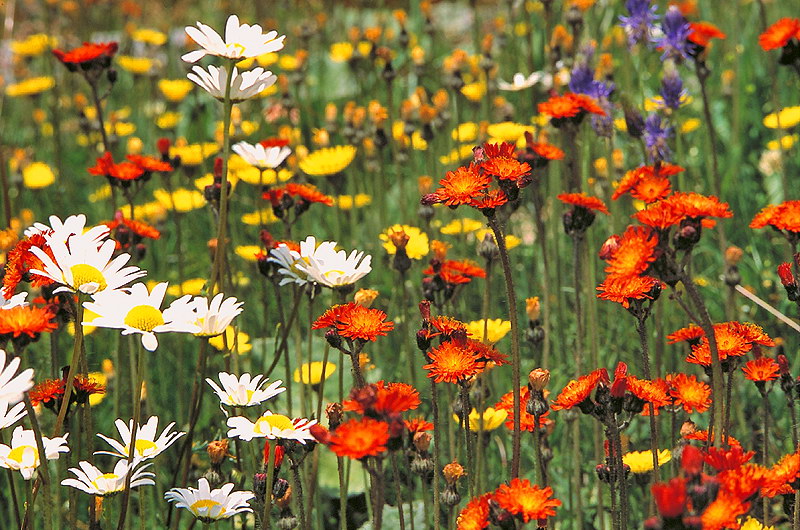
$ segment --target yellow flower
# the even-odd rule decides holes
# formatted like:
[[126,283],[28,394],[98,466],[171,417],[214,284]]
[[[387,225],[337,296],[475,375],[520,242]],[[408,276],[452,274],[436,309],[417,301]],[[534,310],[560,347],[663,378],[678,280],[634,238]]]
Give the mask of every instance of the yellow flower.
[[186,166],[196,166],[201,164],[205,158],[215,155],[219,150],[219,146],[215,143],[205,143],[201,144],[192,144],[176,145],[170,148],[170,157],[180,156],[181,160],[181,165]]
[[331,45],[330,50],[330,57],[332,61],[337,62],[345,62],[351,59],[354,52],[354,46],[349,42],[339,42]]
[[[623,463],[629,466],[632,473],[637,474],[647,473],[653,470],[653,458],[651,449],[646,451],[630,452],[623,455]],[[658,451],[658,462],[659,468],[671,460],[671,452],[667,449]]]
[[[645,111],[650,112],[666,108],[663,97],[659,96],[655,96],[645,100],[644,105]],[[685,94],[680,97],[679,106],[682,107],[691,103],[693,98],[687,94]]]
[[236,171],[235,176],[239,179],[251,185],[261,185],[263,180],[263,185],[272,185],[280,182],[284,182],[292,178],[294,174],[290,169],[282,168],[277,172],[272,169],[268,169],[263,172],[263,178],[259,169],[253,166],[247,166],[247,167]]
[[11,50],[15,55],[27,57],[31,57],[40,55],[51,48],[57,45],[56,39],[45,34],[40,33],[29,36],[23,40],[11,42]]
[[262,224],[262,218],[265,225],[276,222],[279,220],[275,215],[271,207],[267,207],[259,211],[243,214],[241,218],[242,223],[252,226],[257,226]]
[[168,295],[178,297],[184,295],[200,295],[207,281],[205,278],[194,278],[183,281],[181,284],[171,284],[166,291]]
[[108,134],[113,134],[117,136],[122,137],[127,136],[133,134],[136,130],[136,125],[130,122],[110,122],[105,124],[105,129]]
[[[510,234],[505,236],[505,241],[507,250],[510,250],[520,245],[522,240],[513,235]],[[484,240],[487,234],[491,235],[496,244],[496,240],[493,231],[489,229],[483,229],[476,232],[475,235],[477,241],[480,242]]]
[[[144,219],[152,223],[157,222],[165,218],[168,210],[158,201],[152,201],[141,205],[135,205],[133,213],[133,217],[136,219]],[[124,204],[120,208],[126,218],[131,218],[132,216],[129,204]],[[109,189],[109,197],[110,195],[110,187]]]
[[325,363],[325,369],[323,375],[323,362],[317,361],[309,363],[303,363],[300,368],[295,369],[293,376],[294,381],[299,383],[315,385],[319,384],[322,380],[326,380],[335,372],[337,367],[334,363],[330,362]]
[[360,41],[357,45],[358,52],[362,57],[366,57],[370,55],[372,48],[372,44],[368,41]]
[[281,70],[286,71],[292,71],[296,70],[300,66],[300,62],[298,60],[296,56],[289,54],[284,54],[279,56],[278,64]]
[[203,194],[198,191],[183,188],[179,188],[170,193],[164,189],[158,189],[153,192],[155,198],[162,207],[168,210],[174,209],[179,212],[184,213],[205,206],[206,202]]
[[754,518],[749,515],[747,519],[742,523],[739,521],[741,523],[740,530],[774,530],[774,526],[764,526],[761,522]]
[[152,29],[140,28],[131,33],[132,40],[149,44],[156,46],[160,46],[166,43],[168,37],[165,33]]
[[249,57],[251,58],[246,58],[241,60],[236,63],[237,69],[238,67],[241,71],[250,69],[255,62],[255,57]]
[[532,135],[535,131],[533,127],[517,123],[505,121],[505,122],[490,124],[487,129],[487,132],[489,136],[502,142],[510,142],[515,143],[522,137],[524,137],[525,132],[530,132]]
[[409,258],[414,259],[420,259],[429,253],[429,242],[427,234],[416,227],[405,225],[396,224],[389,228],[378,236],[384,242],[383,245],[389,255],[394,255],[396,252],[396,248],[390,238],[391,233],[403,231],[409,238],[406,248],[406,252]]
[[167,100],[174,103],[177,103],[183,100],[193,88],[194,84],[187,79],[177,79],[173,80],[167,79],[160,79],[157,85],[160,91]]
[[614,120],[614,125],[617,129],[618,130],[622,132],[626,132],[627,130],[627,124],[624,118],[618,118]]
[[689,118],[682,123],[680,128],[680,132],[685,134],[693,131],[699,128],[701,124],[700,120],[696,118]]
[[334,198],[334,205],[343,210],[349,210],[353,208],[360,208],[371,204],[372,200],[370,195],[361,193],[363,194],[358,194],[354,197],[350,195],[340,195]]
[[356,154],[356,147],[349,145],[344,145],[320,149],[309,154],[299,161],[299,167],[305,173],[312,176],[327,176],[339,173],[348,167],[353,160]]
[[476,139],[479,131],[479,126],[474,122],[466,122],[461,124],[451,132],[451,139],[462,142],[471,142]]
[[174,129],[178,125],[182,118],[182,114],[178,112],[168,111],[162,114],[156,118],[156,126],[160,129],[165,130],[169,130]]
[[785,107],[778,113],[772,113],[767,115],[763,120],[763,124],[765,127],[775,129],[780,128],[784,129],[792,127],[800,122],[800,106]]
[[235,332],[235,331],[233,326],[228,326],[224,334],[208,339],[209,344],[219,351],[226,351],[225,344],[229,347],[227,349],[231,351],[236,351],[240,354],[244,354],[250,352],[252,349],[252,344],[250,344],[250,336],[242,331]]
[[40,76],[27,79],[14,84],[11,84],[6,87],[6,94],[10,97],[17,97],[30,96],[40,94],[52,88],[55,84],[54,78],[47,76]]
[[256,57],[256,60],[261,67],[265,68],[270,66],[278,61],[278,54],[275,52],[269,52]]
[[463,218],[459,219],[456,219],[452,221],[440,228],[440,233],[447,235],[465,234],[473,232],[480,229],[484,226],[484,223],[470,218]]
[[257,259],[256,254],[263,251],[262,247],[255,245],[244,245],[235,247],[235,252],[238,256],[247,261],[255,262]]
[[[489,407],[484,410],[482,417],[474,407],[468,416],[470,432],[478,432],[482,430],[485,432],[494,430],[501,426],[507,418],[507,411],[503,409],[496,409]],[[456,423],[460,423],[459,417],[453,413],[453,418]]]
[[47,187],[54,183],[55,179],[55,175],[49,166],[42,162],[34,162],[25,167],[23,171],[23,182],[26,187],[30,189],[39,189]]
[[464,85],[461,89],[461,92],[466,98],[472,102],[479,102],[483,98],[486,93],[486,84],[482,82],[475,82]]
[[781,149],[786,150],[791,149],[793,145],[797,142],[800,137],[800,135],[795,134],[793,135],[785,135],[780,138],[780,140],[772,140],[767,143],[767,148],[773,151]]
[[456,164],[468,159],[472,158],[474,145],[470,144],[464,144],[456,149],[454,149],[447,155],[441,156],[439,159],[441,164],[445,165]]
[[[107,385],[107,377],[105,373],[101,372],[91,372],[88,374],[88,378],[91,382],[103,385]],[[104,400],[106,393],[94,393],[89,396],[89,406],[96,406]]]
[[475,340],[479,342],[484,342],[484,328],[486,325],[488,340],[488,344],[494,344],[506,336],[511,329],[511,325],[510,321],[499,319],[489,319],[487,324],[484,318],[479,320],[470,322],[466,324],[468,335]]
[[[194,180],[194,184],[198,191],[203,192],[207,186],[214,184],[214,176],[212,173],[208,173],[201,177]],[[235,190],[236,186],[238,182],[238,178],[234,173],[233,175],[229,170],[228,174],[229,188],[231,191]]]
[[145,57],[136,57],[123,55],[119,55],[117,61],[118,65],[124,70],[125,70],[136,75],[141,75],[146,74],[153,68],[154,62],[152,59]]
[[[90,322],[99,316],[95,313],[85,308],[84,313],[84,322]],[[95,326],[85,325],[81,328],[84,335],[88,335],[94,332],[97,328]],[[67,325],[67,330],[70,335],[74,337],[75,330],[74,326],[74,322],[69,322]]]

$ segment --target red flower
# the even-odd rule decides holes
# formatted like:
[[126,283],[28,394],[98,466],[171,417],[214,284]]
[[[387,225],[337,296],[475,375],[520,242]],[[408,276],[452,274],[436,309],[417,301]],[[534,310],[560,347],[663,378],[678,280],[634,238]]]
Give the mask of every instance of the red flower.
[[378,336],[385,336],[387,332],[394,328],[394,324],[386,319],[386,313],[377,309],[369,308],[351,302],[343,305],[333,306],[317,319],[311,329],[333,328],[342,337],[367,341],[375,341]]
[[52,53],[57,57],[59,61],[68,66],[86,65],[95,61],[100,62],[103,60],[112,58],[118,49],[118,43],[114,42],[102,43],[92,43],[84,42],[82,46],[73,49],[66,52],[58,49],[53,49]]
[[649,276],[627,276],[609,275],[604,282],[599,285],[596,289],[600,293],[596,296],[601,299],[619,303],[626,309],[630,307],[631,300],[636,300],[653,299],[653,292],[655,287],[660,285],[659,280]]
[[439,181],[440,187],[432,194],[435,198],[435,202],[441,202],[448,206],[454,207],[462,204],[469,205],[489,188],[492,180],[490,176],[480,173],[478,166],[471,162],[470,165],[465,167],[460,167],[453,171],[448,171],[445,177]]
[[676,477],[672,479],[667,483],[658,483],[653,485],[651,489],[659,514],[666,519],[678,519],[684,512],[686,507],[687,497],[685,479]]
[[478,497],[472,498],[465,507],[459,514],[456,523],[456,530],[481,530],[489,527],[489,501],[493,495],[492,493],[486,493]]
[[[374,384],[369,385],[374,392],[374,398],[368,408],[372,411],[380,415],[395,415],[410,410],[416,409],[420,404],[419,392],[410,385],[405,383],[384,383],[384,381],[380,381]],[[343,406],[345,411],[354,411],[363,415],[365,412],[364,404],[358,400],[345,400]]]
[[352,419],[340,425],[330,434],[329,447],[337,456],[359,459],[369,456],[375,456],[387,451],[386,445],[389,439],[389,424],[366,417],[358,419]]
[[715,38],[720,39],[725,39],[727,36],[716,25],[707,22],[690,23],[690,33],[688,37],[688,40],[701,47],[708,47],[711,40]]
[[750,460],[755,455],[755,451],[744,452],[741,446],[734,446],[728,449],[723,449],[711,446],[704,455],[704,461],[709,465],[718,471],[732,470],[741,466]]
[[588,210],[600,212],[609,215],[610,213],[602,200],[596,197],[589,196],[584,193],[566,193],[564,194],[560,194],[556,197],[564,203],[584,208]]
[[451,341],[446,341],[430,351],[428,355],[430,363],[423,366],[423,369],[428,370],[428,378],[432,378],[436,382],[459,383],[475,376],[483,371],[485,367],[485,362],[481,361],[469,348],[460,346]]
[[789,262],[785,262],[780,264],[777,268],[777,272],[781,282],[784,287],[796,286],[796,281],[794,275],[792,271],[792,266]]
[[169,172],[173,171],[172,165],[168,162],[163,161],[154,157],[142,155],[126,155],[127,159],[147,172]]
[[637,227],[629,226],[618,241],[615,249],[611,252],[605,272],[617,276],[633,276],[642,274],[649,268],[651,263],[656,260],[655,251],[658,244],[658,238],[655,232],[648,227]]
[[778,205],[769,205],[762,209],[753,219],[750,224],[750,227],[756,229],[771,226],[776,229],[794,234],[800,232],[800,200],[786,201]]
[[667,344],[673,344],[684,341],[695,342],[704,336],[704,333],[701,327],[693,324],[680,329],[667,336]]
[[540,488],[525,479],[514,478],[509,484],[503,484],[494,492],[494,500],[499,507],[514,515],[520,516],[525,523],[534,520],[538,521],[545,520],[549,517],[555,516],[555,509],[562,504],[560,500],[552,498],[553,492],[551,487]]
[[333,198],[320,192],[316,187],[308,184],[289,183],[285,186],[285,190],[289,195],[299,197],[309,203],[319,203],[328,206],[333,206]]
[[5,310],[0,310],[0,336],[4,336],[7,338],[16,338],[22,335],[26,335],[32,339],[37,338],[42,332],[51,332],[59,326],[55,320],[56,314],[48,307],[38,307],[30,306],[19,306]]
[[601,381],[608,385],[609,377],[606,369],[599,369],[590,373],[575,380],[570,381],[562,390],[552,405],[553,410],[571,409],[586,400]]
[[747,379],[757,383],[762,383],[774,380],[778,378],[780,370],[778,363],[773,359],[766,357],[761,357],[747,362],[742,369]]
[[800,39],[800,19],[796,18],[781,18],[776,22],[765,30],[759,37],[759,45],[766,51],[785,47],[793,37]]
[[412,435],[421,432],[432,431],[434,428],[434,424],[425,420],[422,418],[411,418],[413,419],[403,421],[406,428]]
[[61,379],[47,379],[38,384],[30,391],[29,395],[32,405],[36,406],[41,403],[50,406],[54,404],[55,400],[60,399],[65,394],[65,382]]
[[667,380],[671,387],[668,394],[675,400],[675,404],[683,407],[686,412],[689,413],[696,411],[701,413],[707,411],[711,404],[711,388],[705,383],[698,381],[695,376],[688,376],[682,373],[675,375],[668,375]]

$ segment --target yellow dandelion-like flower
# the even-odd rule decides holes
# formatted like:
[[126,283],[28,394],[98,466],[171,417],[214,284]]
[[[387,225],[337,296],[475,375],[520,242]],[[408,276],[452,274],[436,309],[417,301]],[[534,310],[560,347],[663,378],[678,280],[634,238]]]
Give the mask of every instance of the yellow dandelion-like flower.
[[55,179],[55,176],[51,168],[46,164],[42,162],[34,162],[25,167],[22,173],[23,183],[28,189],[39,189],[47,187],[54,183]]
[[242,223],[252,226],[258,226],[262,224],[268,224],[280,221],[273,212],[272,208],[268,207],[261,210],[249,213],[243,214],[241,218]]
[[166,43],[168,38],[166,34],[157,30],[144,28],[138,28],[131,35],[132,40],[139,42],[141,42],[155,46],[161,46]]
[[[521,243],[521,239],[513,235],[510,234],[505,236],[505,241],[507,250],[510,250],[520,245]],[[483,241],[487,235],[491,235],[492,239],[497,242],[495,237],[493,231],[489,229],[483,229],[476,232],[475,233],[476,240],[479,242]]]
[[461,92],[470,102],[480,102],[485,95],[487,90],[485,82],[475,82],[473,83],[466,84],[461,88]]
[[[130,205],[126,204],[121,206],[120,209],[123,213],[124,217],[129,218],[134,218],[138,220],[142,219],[146,220],[152,224],[162,220],[166,218],[168,210],[161,203],[156,200],[143,204],[134,206],[133,213],[131,213]],[[109,197],[110,195],[110,187],[109,189]]]
[[353,160],[356,154],[356,147],[349,145],[344,145],[320,149],[309,154],[299,161],[299,166],[302,171],[308,175],[313,176],[327,176],[339,173],[348,167]]
[[471,233],[484,227],[484,223],[474,219],[468,218],[454,219],[440,228],[440,233],[447,235],[453,235]]
[[516,143],[519,139],[524,137],[525,132],[535,133],[535,129],[533,127],[518,123],[506,121],[506,122],[495,123],[488,126],[487,131],[488,135],[499,142],[509,142]]
[[256,57],[257,62],[261,67],[266,68],[278,62],[278,57],[279,59],[278,53],[274,52],[269,52]]
[[477,137],[479,130],[479,126],[474,122],[466,122],[461,124],[452,131],[451,134],[452,139],[461,142],[473,142]]
[[[651,449],[646,451],[642,451],[630,452],[623,455],[623,463],[629,466],[632,473],[637,474],[647,473],[653,470],[653,458]],[[671,460],[671,452],[667,449],[658,451],[658,465],[660,467]]]
[[684,134],[692,132],[700,127],[701,123],[701,120],[694,118],[689,118],[682,123],[680,127],[680,132]]
[[334,198],[334,205],[343,210],[350,210],[354,208],[361,208],[372,203],[372,198],[370,195],[361,193],[354,196],[348,195],[340,195]]
[[279,56],[278,65],[282,71],[293,71],[298,69],[300,65],[300,61],[298,59],[295,55],[287,54],[283,54]]
[[167,111],[162,114],[156,118],[156,125],[159,129],[166,130],[170,130],[175,129],[180,122],[182,118],[182,114],[178,112],[171,111]]
[[181,213],[185,213],[205,206],[206,202],[203,194],[198,191],[183,188],[179,188],[170,193],[164,189],[158,189],[153,192],[155,198],[162,207],[169,210],[173,209]]
[[194,84],[187,79],[177,79],[173,80],[169,79],[162,79],[158,81],[158,89],[167,100],[174,103],[177,103],[183,100],[193,88]]
[[[324,363],[319,361],[315,361],[310,363],[303,363],[300,368],[295,369],[293,375],[293,380],[308,385],[318,385],[322,380],[326,380],[335,372],[337,368],[335,364],[331,362]],[[323,374],[323,363],[325,368]]]
[[510,321],[499,319],[489,319],[487,324],[486,319],[480,319],[466,324],[468,335],[475,340],[479,342],[484,342],[484,329],[486,329],[487,342],[490,344],[495,344],[509,333],[511,329],[511,325]]
[[438,159],[442,165],[458,164],[473,157],[473,151],[474,145],[470,144],[464,144],[455,149],[454,149],[447,155],[442,156]]
[[172,146],[169,153],[171,157],[179,156],[181,159],[181,165],[186,166],[198,166],[207,158],[216,154],[220,148],[218,144],[214,143],[203,143],[201,144],[185,144]]
[[46,76],[40,76],[27,79],[14,84],[11,84],[6,87],[6,94],[10,97],[20,97],[37,95],[49,90],[55,85],[55,81],[52,77]]
[[145,57],[137,57],[121,55],[117,59],[117,64],[124,70],[136,75],[144,75],[151,71],[154,65],[154,61],[152,59]]
[[228,350],[237,352],[243,354],[250,352],[253,347],[250,341],[250,335],[241,331],[235,331],[234,326],[228,326],[224,334],[208,339],[209,344],[216,349],[220,351],[224,351]]
[[295,175],[290,169],[282,168],[276,172],[274,169],[268,169],[263,171],[263,175],[259,169],[249,165],[245,168],[235,171],[235,176],[240,180],[252,185],[272,185],[289,180]]
[[800,106],[793,106],[784,108],[780,112],[768,114],[763,120],[763,125],[768,128],[775,129],[780,128],[785,129],[790,128],[800,123]]
[[396,247],[390,237],[392,233],[403,231],[409,238],[406,248],[406,252],[409,258],[414,259],[420,259],[429,253],[429,240],[427,234],[416,227],[405,225],[396,224],[389,228],[378,236],[383,242],[383,246],[386,250],[388,254],[393,255],[396,253]]
[[[489,407],[484,410],[482,416],[474,407],[468,417],[470,431],[475,432],[484,431],[484,432],[494,430],[501,426],[506,420],[508,415],[507,411],[503,409],[496,409]],[[453,413],[453,418],[456,423],[460,423],[459,417]]]
[[200,295],[207,282],[207,278],[193,278],[184,281],[180,284],[172,284],[167,288],[167,292],[170,296],[179,297],[185,295]]
[[748,518],[743,522],[739,521],[741,525],[739,530],[774,530],[775,526],[766,526],[756,519],[748,515]]
[[51,37],[45,34],[41,33],[28,36],[28,37],[22,40],[11,42],[11,50],[15,55],[25,57],[33,57],[43,54],[51,48],[57,46],[57,41],[55,37]]
[[256,255],[263,251],[262,247],[255,245],[243,245],[235,247],[235,253],[241,258],[247,261],[255,262],[257,260]]
[[352,43],[348,42],[339,42],[331,45],[330,50],[330,57],[333,62],[346,62],[352,58],[354,51],[354,47]]
[[136,125],[130,122],[110,122],[105,124],[106,133],[115,135],[119,137],[123,137],[128,136],[136,132]]
[[795,134],[793,135],[786,135],[782,136],[779,140],[772,140],[767,143],[767,148],[770,150],[775,151],[780,149],[787,150],[791,149],[794,145],[800,138],[800,135]]
[[[105,373],[101,372],[90,372],[88,375],[88,379],[93,383],[94,383],[106,386],[108,379]],[[106,391],[101,393],[93,393],[89,395],[89,405],[93,407],[98,405],[105,399]]]

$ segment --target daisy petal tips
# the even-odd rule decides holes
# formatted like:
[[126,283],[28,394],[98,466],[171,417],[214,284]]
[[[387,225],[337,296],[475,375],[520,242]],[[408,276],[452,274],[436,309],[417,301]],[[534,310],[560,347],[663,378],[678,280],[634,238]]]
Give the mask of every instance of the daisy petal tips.
[[277,31],[270,31],[264,34],[261,25],[241,24],[237,15],[229,15],[227,20],[224,39],[212,28],[200,22],[196,23],[197,27],[187,26],[185,30],[188,36],[199,45],[200,49],[185,54],[181,57],[185,62],[194,63],[206,56],[210,55],[232,59],[238,59],[254,57],[271,52],[277,52],[283,48],[285,35],[279,37]]

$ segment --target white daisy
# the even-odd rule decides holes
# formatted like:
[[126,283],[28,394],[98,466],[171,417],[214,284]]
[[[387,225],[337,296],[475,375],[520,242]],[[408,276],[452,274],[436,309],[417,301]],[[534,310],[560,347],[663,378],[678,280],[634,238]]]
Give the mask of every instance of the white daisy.
[[265,388],[260,388],[267,382],[265,378],[262,382],[263,374],[252,377],[249,373],[245,373],[239,378],[230,373],[219,372],[219,386],[210,378],[205,379],[219,397],[221,405],[240,407],[248,407],[257,405],[285,391],[281,380],[274,381]]
[[[10,446],[8,445],[0,444],[0,467],[20,471],[25,480],[31,479],[35,470],[41,463],[40,457],[36,442],[34,431],[25,429],[21,426],[17,426],[13,432]],[[62,437],[50,438],[42,437],[46,460],[54,460],[59,458],[60,453],[70,452],[67,443],[68,433]]]
[[[252,98],[271,86],[276,82],[277,78],[272,72],[259,67],[249,71],[239,73],[238,69],[234,67],[231,81],[230,100],[235,103]],[[223,101],[225,97],[225,86],[228,74],[226,68],[209,65],[207,71],[196,64],[187,77],[218,100]]]
[[63,285],[54,292],[68,291],[95,294],[104,290],[113,290],[146,275],[146,271],[134,266],[125,267],[131,256],[125,252],[112,259],[116,244],[114,240],[107,240],[98,247],[94,241],[81,237],[71,236],[68,244],[48,237],[49,246],[53,254],[54,260],[40,248],[32,247],[30,251],[42,261],[44,270],[30,269],[31,274],[47,277]]
[[214,29],[198,21],[197,28],[189,26],[185,28],[186,33],[202,48],[183,55],[182,60],[191,63],[197,62],[207,54],[232,59],[249,58],[272,52],[277,52],[283,48],[285,36],[279,36],[275,30],[264,33],[261,25],[240,24],[238,16],[234,14],[229,16],[226,23],[224,40]]
[[[175,423],[170,423],[165,427],[160,436],[156,437],[158,422],[158,416],[151,416],[146,424],[138,426],[134,448],[134,463],[154,458],[187,433],[183,432],[170,432]],[[115,424],[120,435],[121,443],[98,432],[97,436],[103,439],[112,447],[113,451],[98,451],[93,454],[105,454],[124,459],[128,458],[130,450],[131,431],[133,427],[133,419],[127,425],[120,419],[116,419]]]
[[198,326],[201,330],[194,332],[194,336],[213,337],[222,334],[235,317],[241,314],[243,302],[238,302],[236,298],[232,297],[225,299],[224,294],[219,293],[209,302],[207,298],[200,296],[193,297],[189,294],[174,301],[163,313],[165,320],[175,320],[189,316],[189,323]]
[[371,271],[371,256],[365,256],[364,252],[354,250],[348,255],[344,250],[336,251],[336,242],[326,241],[317,245],[314,236],[310,236],[300,243],[300,254],[301,260],[295,264],[296,268],[305,273],[311,280],[328,287],[338,287],[353,284]]
[[83,214],[68,216],[63,222],[57,216],[53,215],[49,217],[50,226],[40,223],[34,223],[32,226],[25,230],[24,235],[28,237],[39,234],[45,235],[49,241],[57,241],[65,244],[73,235],[78,235],[90,241],[94,241],[99,245],[101,240],[109,234],[110,230],[106,225],[99,225],[86,230],[86,216]]
[[207,479],[201,478],[198,483],[199,488],[174,488],[165,493],[165,499],[170,502],[175,502],[175,507],[188,509],[196,518],[205,523],[210,523],[222,519],[226,519],[239,513],[252,511],[247,502],[254,498],[255,494],[249,491],[233,492],[234,484],[229,482],[218,489],[211,490]]
[[227,420],[227,424],[230,429],[227,434],[228,438],[236,437],[244,441],[249,441],[254,438],[285,439],[295,440],[303,444],[307,441],[313,441],[314,439],[309,430],[318,421],[299,418],[292,420],[286,416],[267,411],[254,423],[245,417],[232,417]]
[[552,86],[552,76],[546,72],[538,71],[526,76],[521,73],[514,74],[511,84],[502,80],[498,80],[498,89],[506,91],[518,91],[529,88],[538,83],[542,83],[546,87]]
[[265,147],[260,144],[250,144],[247,142],[241,141],[232,146],[233,151],[243,158],[247,163],[260,169],[276,169],[291,153],[291,149],[286,146],[281,146]]
[[26,298],[28,294],[27,292],[21,292],[11,296],[10,298],[6,298],[6,288],[2,287],[0,290],[0,310],[6,310],[11,309],[15,307],[28,305]]
[[[129,467],[127,461],[121,460],[116,463],[113,471],[109,473],[104,473],[89,462],[83,461],[78,463],[79,468],[70,468],[69,471],[74,474],[76,478],[69,478],[62,480],[61,485],[73,487],[91,495],[104,497],[113,495],[124,490]],[[131,477],[130,488],[156,484],[152,479],[156,474],[143,471],[152,464],[146,464],[133,472]]]
[[301,259],[301,255],[284,244],[279,244],[276,248],[272,249],[269,254],[268,262],[274,263],[278,265],[278,273],[284,277],[280,280],[280,285],[284,285],[288,283],[296,283],[303,286],[308,280],[307,274],[303,271],[299,270],[296,265]]
[[26,415],[25,404],[21,402],[13,406],[9,410],[9,403],[0,399],[0,430],[11,426]]
[[98,316],[88,322],[82,322],[84,326],[102,327],[120,329],[123,335],[138,333],[142,335],[142,343],[147,350],[153,351],[157,348],[158,342],[155,333],[172,332],[198,333],[201,328],[192,322],[192,315],[187,309],[185,313],[175,310],[166,315],[160,309],[169,283],[158,283],[149,293],[146,284],[137,283],[128,288],[102,291],[96,295],[93,302],[85,302],[84,307]]
[[33,376],[34,370],[29,368],[17,374],[15,374],[20,364],[20,357],[13,357],[6,367],[6,352],[0,348],[0,401],[10,404],[14,404],[22,400],[24,393],[33,387]]

